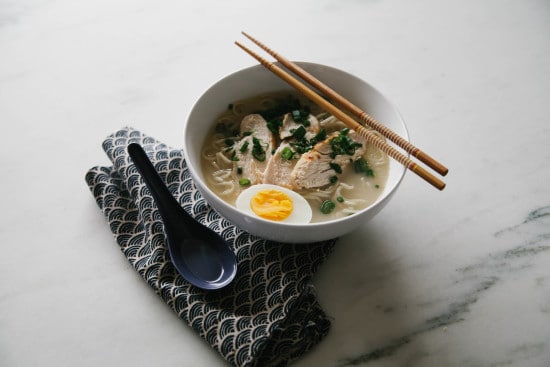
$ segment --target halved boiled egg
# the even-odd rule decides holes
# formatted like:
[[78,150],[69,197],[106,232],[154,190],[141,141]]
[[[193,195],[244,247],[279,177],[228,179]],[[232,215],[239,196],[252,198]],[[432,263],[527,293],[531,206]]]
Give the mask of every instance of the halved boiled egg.
[[310,206],[304,197],[289,189],[280,186],[268,184],[258,184],[250,187],[243,191],[238,197],[235,204],[237,208],[253,216],[259,217],[268,220],[300,224],[303,223],[309,223],[312,217],[312,211]]

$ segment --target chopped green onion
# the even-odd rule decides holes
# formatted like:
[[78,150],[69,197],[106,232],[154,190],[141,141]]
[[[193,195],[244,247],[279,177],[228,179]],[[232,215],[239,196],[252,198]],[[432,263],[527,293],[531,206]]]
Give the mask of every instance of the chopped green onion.
[[279,133],[279,129],[282,125],[282,121],[283,121],[282,117],[277,117],[267,121],[267,126],[268,128],[272,133],[277,135]]
[[330,162],[329,164],[330,168],[334,170],[336,173],[340,174],[342,173],[342,169],[340,165],[336,163]]
[[247,148],[248,148],[249,142],[247,141],[245,141],[240,148],[240,152],[242,153],[246,152]]
[[235,142],[234,141],[234,140],[227,138],[229,139],[225,139],[225,142],[226,146],[230,147],[233,146]]
[[251,184],[251,181],[247,178],[243,178],[239,179],[239,184],[242,186],[247,186]]
[[309,115],[309,109],[302,109],[300,110],[295,110],[291,111],[292,118],[295,122],[300,123],[304,126],[306,127],[310,126]]
[[304,126],[299,126],[299,127],[295,129],[291,129],[290,132],[291,132],[293,137],[298,140],[302,140],[305,136],[307,132]]
[[349,128],[345,128],[340,131],[339,135],[335,137],[330,140],[331,148],[332,148],[331,157],[334,158],[338,155],[354,155],[356,148],[360,147],[363,145],[356,142],[348,136],[349,134]]
[[238,166],[237,168],[237,172],[238,174],[242,174],[242,172],[243,170],[241,166]]
[[263,116],[266,121],[270,121],[274,118],[277,118],[282,116],[290,111],[302,108],[300,101],[296,98],[291,95],[289,95],[282,98],[276,100],[277,104],[275,106],[268,108],[264,110],[256,111]]
[[370,177],[374,177],[374,172],[370,167],[367,161],[367,160],[362,157],[353,162],[355,172],[358,173],[363,173],[367,176]]
[[321,213],[326,214],[330,214],[335,208],[335,203],[329,200],[324,200],[320,207],[320,209]]
[[326,139],[327,133],[326,135],[326,131],[323,127],[315,136],[314,138],[313,138],[315,142],[320,142]]
[[331,176],[330,179],[329,178],[331,184],[333,184],[337,182],[338,181],[338,177],[336,176]]
[[264,148],[262,146],[260,140],[254,137],[253,138],[253,145],[252,154],[254,158],[261,162],[265,161],[266,157],[266,153]]
[[290,160],[292,159],[294,154],[292,150],[288,147],[285,147],[281,152],[281,156],[283,159]]
[[338,196],[336,199],[337,201],[341,203],[344,202],[344,198],[342,196]]

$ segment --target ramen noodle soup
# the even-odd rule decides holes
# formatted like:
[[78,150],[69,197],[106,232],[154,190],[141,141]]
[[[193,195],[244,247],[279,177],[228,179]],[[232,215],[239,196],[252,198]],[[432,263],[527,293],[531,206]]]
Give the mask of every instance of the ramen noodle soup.
[[389,164],[388,156],[331,115],[323,111],[300,96],[288,91],[282,91],[229,103],[227,109],[218,118],[203,144],[202,155],[202,168],[207,186],[226,202],[251,215],[270,220],[292,223],[322,222],[350,215],[365,208],[374,202],[382,192],[388,176]]

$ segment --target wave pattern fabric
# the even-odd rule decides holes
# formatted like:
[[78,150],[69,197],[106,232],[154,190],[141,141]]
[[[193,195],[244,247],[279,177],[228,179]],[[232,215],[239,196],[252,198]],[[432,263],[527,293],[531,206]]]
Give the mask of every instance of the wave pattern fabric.
[[[181,150],[171,148],[132,128],[124,128],[109,136],[103,143],[103,147],[113,166],[96,166],[86,173],[85,179],[114,236],[124,255],[139,274],[174,311],[233,366],[284,366],[305,353],[320,341],[329,332],[330,322],[317,301],[314,288],[310,282],[312,276],[333,248],[335,240],[309,244],[286,244],[263,240],[236,228],[208,205],[194,186]],[[128,155],[126,148],[131,143],[141,144],[171,192],[185,209],[200,222],[221,234],[230,244],[238,259],[238,272],[233,282],[222,290],[206,291],[192,286],[178,274],[169,259],[161,219],[153,199]]]

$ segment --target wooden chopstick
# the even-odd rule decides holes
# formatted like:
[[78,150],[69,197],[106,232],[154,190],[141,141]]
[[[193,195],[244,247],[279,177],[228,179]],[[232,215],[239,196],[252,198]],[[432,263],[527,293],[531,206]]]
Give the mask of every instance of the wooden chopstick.
[[308,98],[346,124],[349,128],[353,129],[370,143],[400,163],[405,167],[441,191],[445,188],[445,183],[408,158],[378,136],[371,130],[367,129],[307,86],[276,65],[263,58],[240,43],[235,41],[235,44],[257,60],[265,67],[303,94]]
[[288,69],[303,79],[308,83],[319,91],[327,96],[344,109],[361,120],[367,125],[379,132],[404,150],[424,163],[438,173],[444,176],[448,173],[448,168],[415,146],[381,123],[361,109],[349,101],[299,66],[279,54],[255,38],[244,32],[241,33],[277,60]]

